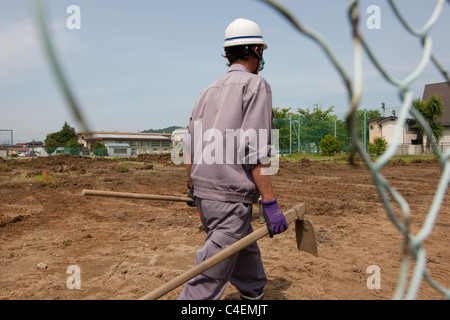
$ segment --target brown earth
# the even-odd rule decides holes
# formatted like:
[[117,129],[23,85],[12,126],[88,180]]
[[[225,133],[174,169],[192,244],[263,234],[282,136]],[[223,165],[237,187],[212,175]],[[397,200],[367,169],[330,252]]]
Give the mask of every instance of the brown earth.
[[[109,190],[153,194],[186,196],[185,168],[171,164],[169,156],[146,156],[116,159],[80,157],[61,155],[47,158],[0,160],[0,299],[20,300],[25,299],[137,299],[192,267],[196,251],[203,244],[204,236],[196,210],[180,202],[82,196],[82,189]],[[392,299],[399,279],[403,243],[401,234],[388,217],[367,168],[363,164],[356,167],[344,163],[303,160],[281,160],[279,172],[273,178],[280,205],[285,210],[302,201],[306,208],[306,216],[314,225],[318,240],[319,258],[297,250],[294,227],[273,238],[265,237],[259,241],[268,281],[265,298],[272,300],[363,300]],[[410,232],[415,234],[421,229],[434,196],[441,172],[438,161],[394,161],[383,167],[382,174],[407,200],[411,208]],[[427,268],[432,278],[446,288],[450,287],[450,211],[447,195],[431,234],[424,243],[427,256]],[[423,280],[416,299],[442,299],[443,295]],[[368,267],[374,265],[380,268],[381,289],[369,289],[366,282],[373,275]],[[69,289],[68,280],[72,273],[68,266],[79,266],[81,288]],[[237,292],[230,284],[222,299],[239,299]],[[254,228],[266,227],[258,218],[258,206],[254,205]],[[183,287],[179,287],[160,299],[175,299]]]

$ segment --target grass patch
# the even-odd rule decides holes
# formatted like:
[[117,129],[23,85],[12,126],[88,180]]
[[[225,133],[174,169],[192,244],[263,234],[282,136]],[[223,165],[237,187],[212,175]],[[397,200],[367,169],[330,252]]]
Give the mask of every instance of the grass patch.
[[340,154],[328,156],[329,155],[324,155],[320,153],[297,153],[293,154],[289,154],[282,157],[280,158],[282,159],[289,160],[293,160],[308,159],[314,161],[314,160],[319,161],[333,161],[342,160],[344,163],[347,159],[348,161],[349,154]]
[[128,172],[129,170],[129,168],[123,165],[119,165],[116,169],[117,172]]
[[8,163],[4,163],[0,165],[0,172],[7,172],[11,171],[11,168],[6,164]]
[[420,156],[396,156],[391,159],[394,160],[402,160],[408,163],[412,161],[421,160],[435,160],[440,159],[436,156],[429,156],[424,155]]
[[126,160],[124,161],[120,160],[120,163],[126,164],[139,165],[144,165],[145,163],[146,162],[138,161]]
[[34,180],[38,182],[53,182],[55,181],[55,177],[50,175],[47,176],[47,174],[39,174],[34,176]]
[[[330,161],[336,163],[348,163],[349,155],[348,153],[344,153],[336,155],[329,156],[321,154],[295,153],[297,154],[291,154],[281,157],[281,159],[290,160],[295,160],[308,159],[312,161]],[[429,156],[425,155],[418,155],[416,156],[396,156],[392,157],[391,161],[394,160],[402,160],[407,163],[416,161],[420,160],[425,161],[435,160],[439,158],[434,155]],[[356,153],[355,158],[356,162],[363,162],[361,157]],[[372,157],[375,162],[379,157]]]

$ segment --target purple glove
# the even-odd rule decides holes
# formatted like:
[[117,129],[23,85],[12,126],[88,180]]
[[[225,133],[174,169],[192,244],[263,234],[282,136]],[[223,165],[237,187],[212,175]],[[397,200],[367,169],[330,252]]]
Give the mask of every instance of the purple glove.
[[187,183],[187,186],[189,190],[189,192],[187,196],[193,200],[195,201],[193,202],[187,202],[187,205],[192,207],[196,207],[195,197],[196,198],[194,195],[194,186],[189,184],[189,180]]
[[196,198],[194,195],[194,189],[190,189],[190,190],[187,196],[193,200],[195,201],[193,202],[187,202],[187,205],[191,207],[196,207],[195,197]]
[[277,198],[273,199],[275,200],[269,201],[261,201],[263,208],[264,217],[269,231],[270,237],[273,237],[274,234],[278,234],[284,232],[288,228],[288,224],[286,220],[282,211],[277,202]]

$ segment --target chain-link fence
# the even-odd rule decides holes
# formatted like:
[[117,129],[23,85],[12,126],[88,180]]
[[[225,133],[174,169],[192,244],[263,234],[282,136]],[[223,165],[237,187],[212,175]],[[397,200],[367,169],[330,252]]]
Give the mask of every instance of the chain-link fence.
[[[444,294],[445,298],[450,299],[450,289],[444,287],[433,279],[427,268],[427,257],[426,250],[423,244],[433,231],[433,227],[441,208],[450,179],[450,148],[443,152],[439,149],[434,138],[432,129],[427,121],[413,105],[413,92],[411,88],[412,83],[422,74],[427,66],[431,63],[437,68],[445,80],[450,86],[450,80],[448,72],[432,51],[432,41],[429,30],[436,24],[447,1],[443,0],[436,0],[434,10],[421,31],[412,27],[399,9],[394,0],[388,1],[393,12],[405,29],[419,40],[422,46],[419,62],[409,75],[402,79],[396,79],[383,65],[371,49],[369,44],[359,30],[359,0],[349,0],[348,11],[349,23],[352,27],[353,53],[353,80],[348,74],[325,39],[313,30],[305,27],[295,18],[291,12],[275,1],[267,0],[260,0],[266,3],[285,18],[303,35],[312,39],[321,47],[340,75],[347,89],[350,101],[346,120],[351,138],[351,164],[354,153],[358,152],[370,170],[374,182],[381,197],[389,218],[403,236],[404,252],[400,268],[401,270],[397,288],[394,299],[415,299],[421,283],[424,279],[434,288]],[[394,188],[383,175],[381,171],[388,161],[397,154],[401,139],[403,128],[410,114],[414,117],[425,130],[425,135],[432,143],[433,152],[438,156],[442,172],[433,202],[428,211],[422,229],[416,234],[411,233],[409,226],[411,210],[409,204],[399,191]],[[391,142],[386,151],[375,161],[371,159],[358,135],[358,126],[355,115],[360,103],[363,92],[363,76],[362,57],[363,51],[367,54],[374,66],[387,82],[397,87],[402,103]]]
[[[312,117],[309,119],[299,114],[285,119],[274,118],[274,128],[279,130],[279,151],[282,156],[288,154],[300,153],[309,154],[321,153],[320,142],[328,135],[330,135],[338,140],[340,144],[340,153],[347,153],[350,151],[351,139],[345,126],[345,122],[335,117],[331,119],[316,118]],[[365,139],[361,130],[361,139]]]
[[[424,71],[431,62],[450,85],[450,79],[447,71],[437,57],[433,54],[431,38],[429,32],[438,20],[447,1],[437,0],[432,14],[421,31],[414,29],[400,12],[394,0],[387,1],[393,12],[405,29],[419,40],[423,50],[419,54],[419,64],[403,79],[397,79],[385,68],[359,30],[359,0],[349,0],[348,11],[349,23],[352,27],[353,53],[353,78],[349,75],[324,38],[313,30],[305,27],[286,9],[274,1],[260,0],[268,5],[285,18],[303,35],[311,39],[321,47],[341,77],[347,90],[350,102],[345,122],[351,142],[349,147],[351,164],[354,153],[358,152],[369,169],[387,212],[389,218],[404,238],[404,253],[400,268],[401,270],[397,288],[394,299],[415,299],[422,280],[426,280],[431,286],[443,294],[446,298],[450,298],[450,290],[433,280],[427,269],[427,254],[423,244],[432,232],[450,181],[450,149],[442,151],[435,142],[431,128],[425,119],[413,106],[413,94],[410,86]],[[422,229],[415,234],[411,233],[409,226],[411,210],[407,201],[388,181],[381,172],[385,164],[397,154],[404,125],[410,113],[425,129],[425,134],[432,143],[433,152],[438,156],[442,172],[433,202],[428,211]],[[355,114],[359,106],[363,91],[362,77],[363,75],[362,58],[364,51],[375,67],[387,82],[397,88],[402,102],[392,140],[386,151],[374,161],[366,152],[366,139],[361,139],[360,125],[356,120]],[[289,133],[289,138],[280,139],[282,149],[291,152],[306,149],[305,145],[317,144],[317,139],[329,132],[333,135],[333,125],[330,121],[317,124],[321,127],[318,132],[306,134],[313,122],[303,124],[301,119],[285,119],[276,123],[280,128],[280,135]],[[41,35],[51,67],[66,98],[69,107],[83,129],[89,132],[89,128],[66,81],[56,58],[46,28],[44,16],[39,1],[35,0]]]

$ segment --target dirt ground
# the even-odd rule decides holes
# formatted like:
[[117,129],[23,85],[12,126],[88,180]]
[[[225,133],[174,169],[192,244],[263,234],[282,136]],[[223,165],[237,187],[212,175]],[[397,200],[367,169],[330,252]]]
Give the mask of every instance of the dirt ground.
[[[82,189],[108,190],[152,194],[186,196],[185,168],[171,163],[170,156],[144,156],[116,159],[80,157],[60,155],[47,158],[0,160],[0,299],[23,300],[50,300],[137,299],[192,267],[197,249],[202,246],[205,235],[195,209],[179,202],[83,196]],[[387,215],[367,168],[363,165],[355,167],[345,163],[303,160],[280,160],[280,170],[273,178],[280,205],[285,211],[301,201],[306,207],[306,217],[312,221],[317,235],[319,257],[297,250],[293,224],[285,233],[272,237],[258,240],[268,280],[265,291],[267,300],[392,300],[399,279],[402,257],[402,236]],[[424,160],[411,163],[395,161],[385,166],[382,171],[387,180],[405,197],[411,208],[410,230],[414,235],[420,230],[433,199],[442,172],[437,161]],[[446,288],[450,288],[450,208],[447,194],[431,234],[424,243],[427,255],[427,268],[432,278]],[[443,295],[423,280],[416,299],[443,300]],[[372,276],[369,266],[379,266],[381,289],[368,289],[367,280]],[[227,300],[239,299],[236,289],[229,284],[222,298]],[[266,226],[259,220],[258,206],[254,204],[253,225],[255,229]],[[159,299],[174,300],[181,290],[181,286]],[[70,266],[78,268],[79,281],[71,281],[76,273]],[[82,287],[68,288],[78,282]]]

